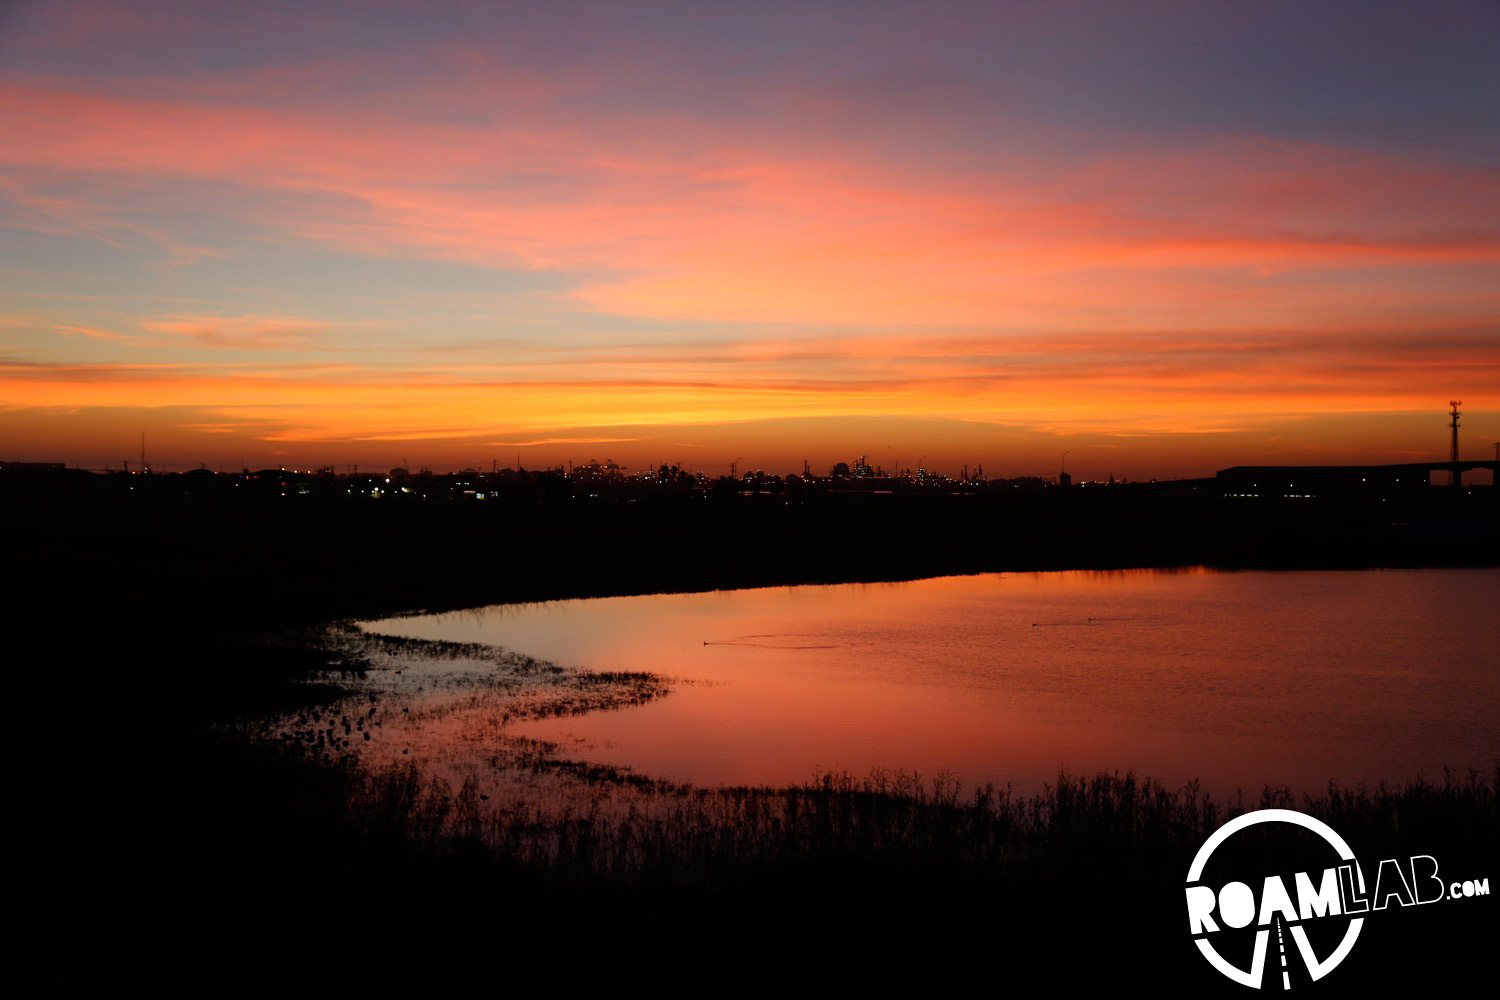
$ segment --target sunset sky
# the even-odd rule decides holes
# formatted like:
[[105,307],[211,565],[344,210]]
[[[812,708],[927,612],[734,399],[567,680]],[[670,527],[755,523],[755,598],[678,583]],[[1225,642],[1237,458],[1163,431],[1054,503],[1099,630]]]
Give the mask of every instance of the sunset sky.
[[1080,2],[805,0],[794,2],[206,2],[7,0],[0,4],[0,457],[104,467],[137,457],[142,430],[155,467],[302,465],[546,466],[608,457],[633,468],[674,461],[702,471],[819,469],[866,454],[876,464],[1053,476],[1063,452],[1075,477],[1201,476],[1233,464],[1409,461],[1446,455],[1448,400],[1464,399],[1464,456],[1490,458],[1500,430],[1500,12],[1495,0]]

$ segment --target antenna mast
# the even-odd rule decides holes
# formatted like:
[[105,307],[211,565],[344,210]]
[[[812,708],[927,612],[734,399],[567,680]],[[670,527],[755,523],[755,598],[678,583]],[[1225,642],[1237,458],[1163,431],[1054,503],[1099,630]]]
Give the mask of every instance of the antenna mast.
[[1459,421],[1461,400],[1452,400],[1450,404],[1451,452],[1450,462],[1454,464],[1451,472],[1452,484],[1455,488],[1461,487],[1461,474],[1456,466],[1459,460],[1458,429],[1460,425]]

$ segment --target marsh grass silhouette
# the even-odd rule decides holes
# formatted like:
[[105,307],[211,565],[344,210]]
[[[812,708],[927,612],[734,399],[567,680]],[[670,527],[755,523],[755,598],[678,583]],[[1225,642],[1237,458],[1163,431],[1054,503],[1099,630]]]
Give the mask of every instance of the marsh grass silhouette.
[[1176,861],[1183,871],[1204,839],[1227,820],[1251,808],[1294,808],[1326,820],[1366,856],[1398,849],[1411,838],[1438,833],[1452,851],[1496,832],[1500,772],[1445,773],[1441,783],[1418,778],[1398,785],[1330,789],[1316,796],[1267,787],[1255,804],[1217,802],[1194,783],[1175,790],[1133,774],[1061,775],[1038,794],[1023,797],[993,783],[967,789],[951,776],[880,770],[862,779],[840,771],[795,786],[700,788],[644,779],[606,768],[540,758],[529,766],[558,775],[567,785],[547,800],[485,808],[473,776],[456,789],[442,778],[427,776],[418,762],[344,772],[341,781],[350,823],[370,836],[401,839],[429,853],[488,851],[528,871],[541,883],[576,886],[723,886],[754,880],[778,869],[907,871],[970,881],[1001,882],[1050,865],[1128,866],[1145,870]]

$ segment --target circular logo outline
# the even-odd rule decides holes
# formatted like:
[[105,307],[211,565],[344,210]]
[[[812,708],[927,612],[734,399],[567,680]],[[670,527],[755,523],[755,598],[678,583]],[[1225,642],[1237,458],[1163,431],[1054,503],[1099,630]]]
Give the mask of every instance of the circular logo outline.
[[[1341,860],[1353,863],[1364,891],[1363,877],[1352,851],[1340,835],[1325,823],[1304,813],[1286,809],[1265,809],[1245,813],[1223,825],[1200,847],[1190,867],[1186,882],[1190,885],[1201,881],[1201,874],[1214,850],[1232,835],[1246,828],[1268,822],[1285,822],[1317,834],[1337,852]],[[1317,961],[1307,941],[1305,931],[1299,926],[1291,928],[1307,965],[1312,979],[1316,982],[1338,965],[1351,951],[1360,933],[1364,917],[1352,919],[1341,943],[1325,961]],[[1217,971],[1234,981],[1252,988],[1261,988],[1260,975],[1264,954],[1263,938],[1269,933],[1263,929],[1258,932],[1256,960],[1248,972],[1233,966],[1216,951],[1206,936],[1194,939],[1198,949]]]

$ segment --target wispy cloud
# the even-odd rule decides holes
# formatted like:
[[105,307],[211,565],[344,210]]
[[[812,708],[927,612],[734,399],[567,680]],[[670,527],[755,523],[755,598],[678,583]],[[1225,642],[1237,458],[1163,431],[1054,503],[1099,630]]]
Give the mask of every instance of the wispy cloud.
[[142,319],[139,324],[148,331],[190,338],[205,346],[263,350],[277,350],[327,345],[328,335],[337,327],[348,328],[353,324],[336,324],[304,317],[268,314],[251,314],[235,316],[209,315],[176,315]]
[[54,328],[59,334],[69,337],[83,337],[120,343],[136,343],[140,338],[113,330],[79,325],[64,325],[58,324]]
[[532,440],[512,441],[493,441],[483,442],[484,446],[505,447],[529,447],[565,444],[625,443],[640,440],[634,437],[547,437]]

